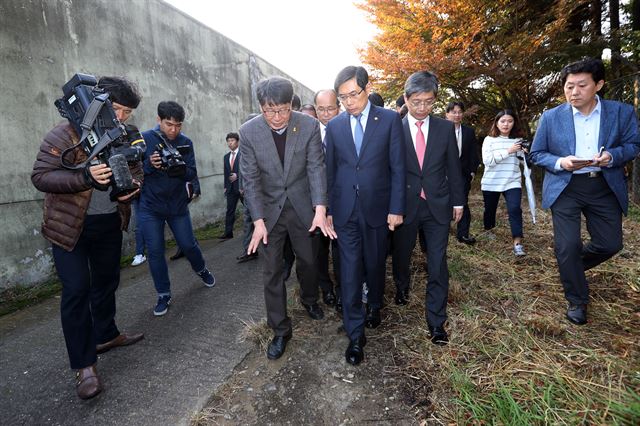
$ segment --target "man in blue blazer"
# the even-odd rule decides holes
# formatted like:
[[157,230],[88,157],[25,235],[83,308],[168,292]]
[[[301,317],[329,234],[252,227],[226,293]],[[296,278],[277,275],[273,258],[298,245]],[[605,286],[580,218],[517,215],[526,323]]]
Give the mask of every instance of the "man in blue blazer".
[[[546,111],[541,118],[531,150],[531,158],[534,163],[546,169],[542,198],[542,208],[551,208],[553,221],[555,250],[560,276],[569,305],[566,316],[569,321],[576,324],[585,324],[587,320],[587,308],[589,293],[585,272],[615,255],[622,247],[622,214],[627,214],[628,204],[628,192],[623,168],[626,162],[637,156],[640,151],[640,138],[637,119],[633,106],[619,102],[603,100],[596,95],[604,85],[604,65],[600,59],[588,58],[565,66],[561,73],[567,103]],[[587,228],[592,240],[584,245],[581,238],[581,214],[585,216]]]
[[[364,335],[365,317],[368,327],[377,327],[380,323],[380,310],[383,296],[388,229],[393,230],[402,223],[405,205],[405,152],[400,118],[397,113],[372,105],[368,99],[370,88],[367,71],[362,67],[349,66],[340,71],[333,85],[345,111],[327,123],[325,141],[330,214],[338,236],[341,268],[340,275],[344,326],[350,341],[345,355],[348,363],[358,365],[364,357],[363,346],[367,343]],[[362,301],[362,284],[366,280],[369,290],[367,316]]]

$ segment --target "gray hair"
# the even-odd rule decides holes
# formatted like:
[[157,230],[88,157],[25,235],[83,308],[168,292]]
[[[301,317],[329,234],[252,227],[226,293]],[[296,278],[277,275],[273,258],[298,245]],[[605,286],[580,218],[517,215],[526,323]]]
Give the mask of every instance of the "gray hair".
[[407,80],[404,87],[405,95],[407,98],[411,97],[414,93],[431,92],[437,96],[439,83],[437,77],[433,73],[426,71],[420,71],[411,75]]
[[293,86],[291,81],[282,77],[274,76],[259,82],[256,88],[256,93],[258,101],[261,106],[270,105],[278,105],[290,103],[292,102],[293,94]]

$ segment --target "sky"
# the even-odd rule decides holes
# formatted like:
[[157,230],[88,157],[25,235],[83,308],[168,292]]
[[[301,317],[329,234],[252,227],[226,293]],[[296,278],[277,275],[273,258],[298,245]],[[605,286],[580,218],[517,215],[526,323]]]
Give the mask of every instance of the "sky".
[[333,82],[339,70],[349,65],[362,65],[356,49],[366,47],[366,43],[375,35],[376,27],[369,23],[364,12],[356,8],[351,0],[227,0],[223,2],[204,0],[164,0],[208,26],[247,48],[314,91],[333,87]]

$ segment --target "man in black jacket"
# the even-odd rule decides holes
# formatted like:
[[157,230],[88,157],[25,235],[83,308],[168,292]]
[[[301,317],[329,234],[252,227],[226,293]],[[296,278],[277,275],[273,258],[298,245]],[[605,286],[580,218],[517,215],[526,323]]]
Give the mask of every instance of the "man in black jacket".
[[[461,123],[465,111],[464,104],[458,101],[451,101],[446,108],[446,118],[454,123],[461,168],[464,184],[465,198],[468,199],[472,181],[474,177],[480,162],[477,149],[477,140],[473,129]],[[476,240],[469,235],[471,216],[467,201],[464,206],[462,218],[457,225],[457,239],[461,242],[470,245],[475,244]]]
[[233,227],[235,219],[237,204],[240,199],[239,176],[239,134],[232,132],[226,135],[226,141],[230,151],[224,157],[223,163],[224,169],[224,191],[226,200],[225,232],[219,239],[228,239],[233,238]]

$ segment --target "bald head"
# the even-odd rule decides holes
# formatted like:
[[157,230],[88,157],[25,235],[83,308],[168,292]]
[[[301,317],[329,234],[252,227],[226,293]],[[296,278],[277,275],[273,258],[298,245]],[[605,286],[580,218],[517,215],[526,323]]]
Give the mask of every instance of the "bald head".
[[339,101],[338,103],[336,92],[330,88],[326,90],[321,90],[316,93],[314,97],[314,102],[318,120],[324,125],[339,113]]

